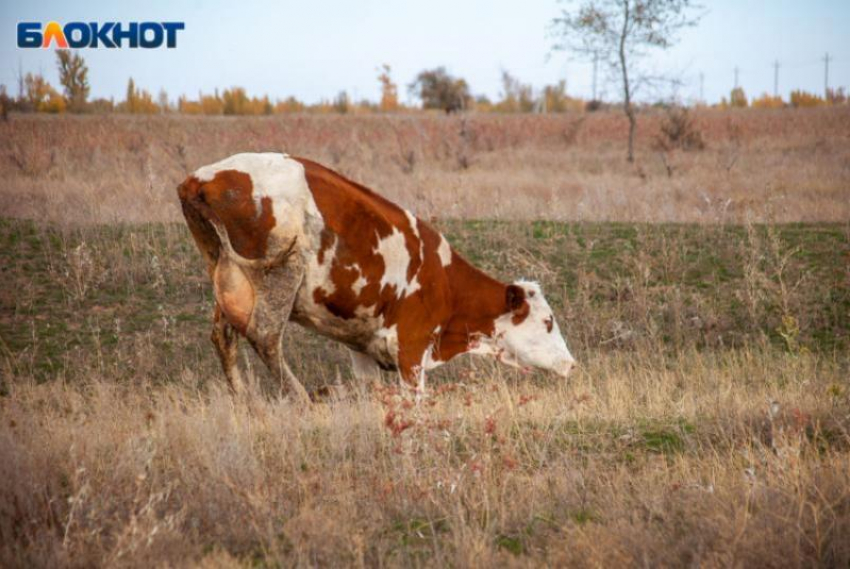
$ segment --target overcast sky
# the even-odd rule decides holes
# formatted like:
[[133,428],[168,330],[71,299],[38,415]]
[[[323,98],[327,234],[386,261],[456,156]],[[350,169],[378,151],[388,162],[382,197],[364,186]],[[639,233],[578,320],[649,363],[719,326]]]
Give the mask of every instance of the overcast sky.
[[[474,93],[498,98],[501,68],[538,88],[565,78],[569,94],[588,98],[591,90],[591,65],[551,49],[549,23],[565,5],[554,0],[430,0],[416,3],[404,0],[200,1],[156,0],[148,2],[3,0],[0,4],[0,82],[15,94],[17,70],[41,72],[57,86],[54,49],[17,49],[16,26],[18,21],[184,21],[187,28],[178,33],[177,49],[82,49],[89,66],[92,96],[123,98],[129,76],[155,95],[163,87],[172,98],[236,85],[245,87],[250,94],[268,94],[274,99],[293,95],[309,103],[332,98],[343,89],[356,98],[378,99],[377,66],[388,63],[404,100],[408,96],[406,86],[421,69],[442,65],[468,81]],[[799,88],[820,93],[824,84],[823,54],[830,53],[830,86],[850,85],[850,0],[704,0],[707,13],[698,27],[684,31],[678,44],[666,53],[653,56],[648,63],[655,71],[676,74],[686,82],[677,94],[685,100],[699,95],[699,74],[704,74],[704,97],[712,103],[728,93],[734,83],[734,67],[739,67],[740,84],[750,96],[773,90],[773,61],[778,59],[780,94]],[[606,100],[618,99],[615,85],[601,85]],[[669,89],[651,96],[670,96]]]

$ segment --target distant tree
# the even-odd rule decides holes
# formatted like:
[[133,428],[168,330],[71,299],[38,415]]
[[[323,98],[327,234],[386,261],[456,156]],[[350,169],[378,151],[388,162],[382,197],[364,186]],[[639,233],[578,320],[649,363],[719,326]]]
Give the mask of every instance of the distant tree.
[[172,109],[168,96],[167,91],[163,88],[161,88],[158,95],[157,99],[157,103],[162,113],[169,113]]
[[502,70],[502,99],[496,104],[496,110],[507,112],[530,112],[534,110],[535,104],[532,85],[523,83],[517,78],[513,76],[506,70]]
[[133,79],[129,78],[125,97],[125,101],[118,105],[118,111],[133,114],[155,114],[161,111],[158,106],[154,101],[152,96],[148,91],[136,87]]
[[839,105],[844,104],[848,102],[848,96],[846,92],[844,87],[838,87],[837,89],[829,88],[826,94],[826,99],[829,104],[835,105]]
[[790,95],[790,103],[795,108],[817,107],[826,104],[826,100],[817,95],[801,90],[793,90]]
[[560,80],[557,84],[545,86],[542,93],[542,101],[543,111],[557,113],[571,111],[580,111],[585,109],[585,102],[581,99],[569,97],[566,92],[566,80]]
[[64,88],[69,112],[84,112],[90,89],[88,81],[88,69],[83,58],[77,53],[73,53],[68,50],[56,50],[60,81]]
[[381,87],[381,94],[380,107],[381,111],[388,112],[398,110],[399,105],[398,98],[397,86],[392,80],[390,75],[391,69],[389,65],[383,64],[380,69],[380,73],[378,77]]
[[238,87],[224,90],[222,94],[223,106],[223,114],[228,115],[241,115],[250,114],[248,111],[250,105],[250,101],[244,88]]
[[730,106],[734,108],[746,108],[748,105],[748,100],[743,88],[737,87],[732,89],[730,93]]
[[754,98],[751,103],[751,107],[761,109],[784,108],[784,102],[780,96],[772,96],[764,92],[759,98]]
[[337,112],[341,114],[346,114],[350,111],[351,107],[351,103],[348,94],[344,91],[340,91],[334,100],[333,105],[333,109]]
[[293,96],[289,96],[288,98],[282,101],[278,101],[274,106],[274,113],[287,113],[302,112],[306,109],[306,105]]
[[207,95],[199,94],[199,101],[201,112],[206,115],[219,115],[224,113],[224,103],[221,96],[220,96],[217,88],[216,88],[213,95]]
[[27,73],[24,80],[25,97],[24,98],[24,107],[28,110],[36,112],[45,112],[58,113],[66,111],[66,100],[39,74],[35,74]]
[[559,38],[554,49],[569,50],[597,58],[615,74],[619,76],[622,83],[623,109],[629,121],[627,160],[631,163],[634,159],[634,138],[637,121],[633,100],[637,90],[642,84],[659,79],[641,71],[639,64],[651,48],[666,49],[675,43],[677,34],[682,28],[694,25],[698,22],[700,15],[692,15],[695,6],[691,0],[582,0],[576,7],[562,11],[561,16],[552,20],[553,33]]
[[6,88],[5,84],[0,86],[0,115],[4,121],[8,121],[8,115],[10,108],[12,104],[12,100],[7,94]]
[[493,110],[493,104],[487,96],[482,94],[475,97],[473,104],[475,110],[481,112],[489,112]]
[[248,96],[245,89],[241,87],[233,87],[224,91],[221,97],[223,114],[228,115],[256,115],[271,114],[273,111],[273,107],[267,96],[261,98]]
[[409,91],[421,100],[425,109],[441,109],[448,113],[454,112],[468,108],[471,98],[468,85],[464,79],[454,77],[447,72],[443,66],[433,69],[420,72],[413,83],[409,84]]
[[97,98],[90,101],[87,106],[89,112],[97,114],[105,114],[113,112],[115,109],[115,105],[113,99]]

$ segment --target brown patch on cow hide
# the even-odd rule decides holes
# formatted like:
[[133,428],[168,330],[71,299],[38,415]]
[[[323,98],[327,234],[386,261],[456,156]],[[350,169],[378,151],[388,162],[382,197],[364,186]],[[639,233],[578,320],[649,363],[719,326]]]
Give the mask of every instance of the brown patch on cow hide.
[[[267,251],[269,235],[276,223],[271,200],[267,195],[261,199],[259,212],[253,196],[253,184],[249,174],[235,170],[218,171],[212,180],[202,183],[191,177],[177,189],[186,214],[187,208],[196,210],[202,216],[214,216],[225,226],[234,250],[240,255],[249,259],[261,259]],[[201,231],[204,240],[208,240],[208,232]],[[194,236],[197,231],[192,229]]]
[[522,305],[517,309],[515,309],[511,320],[514,325],[520,325],[528,316],[530,312],[530,306],[527,301],[523,301]]
[[[438,251],[441,235],[423,220],[414,220],[414,226],[403,209],[369,189],[313,161],[293,157],[304,166],[308,186],[325,222],[318,259],[320,264],[331,262],[329,276],[334,286],[331,295],[321,288],[311,291],[314,301],[326,307],[332,314],[345,319],[358,317],[358,309],[368,308],[374,317],[382,316],[385,328],[396,326],[399,346],[398,367],[404,379],[413,385],[425,351],[434,344],[434,359],[444,361],[468,350],[470,339],[481,334],[491,335],[494,331],[495,319],[509,311],[506,305],[506,286],[472,266],[454,252],[450,266],[443,267]],[[405,275],[409,284],[415,276],[421,285],[419,289],[402,297],[395,287],[380,285],[386,269],[383,258],[375,252],[380,240],[390,236],[395,229],[403,234],[410,261]],[[361,275],[367,282],[358,294],[354,292],[353,285]],[[334,259],[327,259],[328,252],[335,243]],[[438,326],[442,329],[437,338],[434,332]]]

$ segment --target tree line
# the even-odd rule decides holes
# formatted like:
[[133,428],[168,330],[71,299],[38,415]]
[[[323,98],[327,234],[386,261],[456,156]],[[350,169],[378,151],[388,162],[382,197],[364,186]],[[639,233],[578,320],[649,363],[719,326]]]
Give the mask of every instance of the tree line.
[[[610,105],[594,100],[586,100],[568,95],[565,80],[538,90],[503,69],[501,80],[502,88],[496,101],[481,95],[474,96],[467,80],[452,74],[443,67],[421,71],[407,87],[408,93],[422,105],[404,105],[399,98],[399,87],[393,79],[389,65],[383,65],[376,71],[381,94],[379,101],[353,100],[344,90],[332,99],[309,104],[292,97],[274,100],[267,96],[250,96],[243,87],[233,87],[207,94],[201,93],[194,99],[182,95],[173,101],[163,89],[155,96],[129,78],[124,99],[90,98],[89,68],[81,54],[62,49],[55,52],[61,90],[54,87],[39,73],[19,74],[17,97],[9,96],[5,85],[0,85],[0,104],[4,118],[10,111],[52,113],[110,113],[149,114],[174,113],[197,115],[267,115],[291,113],[356,113],[411,112],[424,109],[452,113],[471,111],[505,113],[559,113],[571,111],[593,111]],[[753,108],[804,107],[847,103],[847,97],[843,89],[833,90],[823,97],[803,91],[793,91],[788,101],[765,94],[751,101],[739,86],[715,106],[723,108]],[[588,28],[588,33],[596,34],[601,29],[613,29],[613,23],[600,24],[599,18],[614,18],[597,10],[571,19],[556,19],[554,23],[568,30]],[[635,110],[647,106],[634,104],[635,89],[634,83],[645,79],[635,72],[630,83],[624,83],[624,109],[631,123],[636,121]],[[598,57],[602,50],[596,39],[590,42],[591,47],[581,49]],[[620,70],[623,64],[618,54],[609,64],[615,72]],[[669,2],[673,0],[641,0],[637,3]],[[629,62],[626,58],[624,79],[628,81]],[[607,40],[617,43],[615,35]]]

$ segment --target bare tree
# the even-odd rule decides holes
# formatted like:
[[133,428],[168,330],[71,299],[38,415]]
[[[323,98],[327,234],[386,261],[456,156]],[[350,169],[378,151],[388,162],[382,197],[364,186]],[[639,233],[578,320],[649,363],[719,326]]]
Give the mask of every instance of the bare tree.
[[628,149],[627,158],[629,162],[634,162],[634,138],[637,121],[633,100],[636,90],[641,85],[658,79],[641,70],[640,63],[651,48],[666,49],[675,43],[677,34],[682,28],[695,25],[703,14],[695,12],[699,7],[690,0],[582,0],[578,5],[562,11],[561,16],[553,19],[552,28],[559,42],[553,48],[596,57],[622,79],[623,109],[629,121]]
[[61,85],[64,86],[69,111],[74,112],[82,112],[85,108],[90,89],[88,78],[88,69],[83,58],[77,53],[72,53],[68,50],[56,50]]

